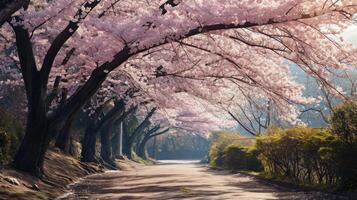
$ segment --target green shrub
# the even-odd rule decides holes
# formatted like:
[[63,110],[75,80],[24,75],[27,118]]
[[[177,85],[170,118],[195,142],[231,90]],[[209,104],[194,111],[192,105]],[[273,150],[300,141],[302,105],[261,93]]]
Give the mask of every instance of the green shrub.
[[340,140],[339,144],[336,147],[334,155],[333,160],[338,166],[335,175],[339,177],[339,185],[341,189],[357,189],[357,103],[354,101],[346,101],[340,106],[334,109],[331,118],[330,123],[331,131],[335,134],[339,136]]
[[353,101],[346,101],[340,106],[334,109],[331,118],[330,123],[332,132],[338,135],[344,140],[349,143],[353,143],[356,139],[357,133],[357,103]]
[[21,124],[12,116],[4,111],[0,109],[0,165],[3,165],[9,163],[12,159],[15,154],[20,143],[22,138],[23,132],[23,128]]
[[228,169],[239,170],[260,171],[262,170],[262,166],[260,162],[257,157],[258,156],[257,152],[255,148],[251,148],[243,147],[242,145],[238,144],[233,144],[226,147],[223,154],[224,160],[223,166]]
[[282,129],[277,129],[269,130],[266,136],[260,136],[257,140],[257,149],[260,154],[259,158],[261,159],[265,171],[273,175],[286,177],[298,181],[322,184],[331,184],[335,180],[331,179],[335,166],[330,161],[331,156],[323,156],[325,150],[333,148],[336,138],[329,132],[323,129],[306,128],[302,127],[296,127],[298,128]]
[[237,133],[229,132],[216,132],[212,134],[210,140],[211,142],[209,150],[209,154],[208,158],[210,166],[220,168],[238,170],[258,170],[262,169],[259,160],[257,160],[257,152],[253,148],[255,141],[248,138],[244,138]]
[[271,175],[286,178],[296,182],[332,186],[336,186],[343,190],[356,188],[357,172],[356,174],[357,158],[357,154],[356,143],[349,145],[340,136],[325,129],[320,129],[300,127],[286,129],[277,129],[269,130],[267,134],[258,138],[257,139],[256,147],[259,152],[259,157],[264,167],[264,171]]

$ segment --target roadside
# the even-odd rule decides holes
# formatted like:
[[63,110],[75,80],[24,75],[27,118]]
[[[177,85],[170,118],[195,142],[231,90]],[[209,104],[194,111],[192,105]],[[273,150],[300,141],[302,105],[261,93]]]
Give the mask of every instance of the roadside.
[[275,187],[280,188],[279,187],[291,190],[292,191],[302,191],[306,193],[318,193],[323,194],[329,197],[329,199],[350,199],[352,200],[357,199],[357,194],[354,192],[338,192],[333,190],[329,188],[324,188],[320,186],[304,185],[281,179],[268,176],[264,174],[250,171],[231,171],[232,174],[241,174],[246,176],[251,177],[262,183],[271,185]]
[[[41,180],[23,172],[16,171],[10,168],[5,168],[0,170],[0,200],[11,199],[25,200],[44,199],[53,199],[69,191],[68,190],[67,185],[77,182],[82,178],[89,175],[98,173],[102,173],[106,170],[100,165],[83,163],[72,157],[56,151],[51,150],[47,153],[44,166],[45,170],[45,177]],[[133,161],[121,160],[118,163],[118,167],[125,170],[133,167],[131,163]]]

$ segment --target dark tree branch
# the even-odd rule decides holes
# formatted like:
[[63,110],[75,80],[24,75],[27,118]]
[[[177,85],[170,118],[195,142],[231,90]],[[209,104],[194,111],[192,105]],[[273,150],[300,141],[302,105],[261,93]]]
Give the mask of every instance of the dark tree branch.
[[114,108],[113,108],[97,123],[96,128],[97,130],[101,130],[100,129],[108,124],[108,122],[112,121],[116,116],[122,114],[124,111],[125,105],[123,100],[120,100],[116,102]]
[[153,108],[146,116],[145,118],[140,124],[133,132],[130,136],[129,142],[132,143],[133,143],[133,140],[134,142],[143,130],[144,128],[150,124],[150,121],[149,121],[151,117],[152,117],[155,112],[157,108]]
[[23,7],[26,10],[30,2],[30,0],[2,0],[0,4],[0,27],[7,21],[11,18],[12,14],[13,14],[17,11]]
[[161,11],[161,14],[164,15],[168,12],[167,11],[165,8],[165,6],[170,5],[172,7],[177,7],[175,6],[179,5],[180,1],[178,0],[168,0],[165,2],[159,7]]
[[228,112],[235,121],[245,130],[249,133],[254,136],[258,135],[252,131],[248,128],[236,117],[229,111]]
[[166,128],[166,129],[157,133],[150,135],[149,139],[150,139],[157,136],[161,135],[169,131],[170,129],[171,128]]
[[71,48],[67,53],[61,64],[62,65],[66,65],[71,57],[74,55],[75,49],[76,48]]
[[[10,23],[15,33],[18,56],[20,61],[21,72],[23,77],[26,90],[28,96],[30,100],[32,96],[33,86],[33,81],[35,81],[39,73],[37,70],[36,62],[35,61],[32,46],[29,35],[27,30],[20,26],[15,26]],[[20,21],[21,19],[15,16],[15,20]]]
[[55,59],[58,53],[62,47],[71,36],[76,32],[79,27],[79,23],[86,18],[91,11],[99,4],[101,0],[94,0],[92,1],[88,1],[83,5],[84,9],[83,11],[81,8],[76,12],[74,18],[77,21],[70,21],[69,23],[64,30],[63,29],[61,33],[59,33],[52,43],[45,56],[41,70],[42,76],[43,74],[42,80],[43,78],[44,83],[47,83],[49,75]]
[[59,85],[61,80],[61,76],[56,76],[54,84],[51,92],[47,95],[47,99],[46,104],[47,102],[47,107],[48,109],[51,105],[53,101],[57,96],[59,91]]
[[98,15],[98,18],[100,18],[104,16],[108,11],[110,8],[114,8],[114,7],[117,3],[121,1],[122,0],[116,0],[112,3],[111,4],[111,5]]

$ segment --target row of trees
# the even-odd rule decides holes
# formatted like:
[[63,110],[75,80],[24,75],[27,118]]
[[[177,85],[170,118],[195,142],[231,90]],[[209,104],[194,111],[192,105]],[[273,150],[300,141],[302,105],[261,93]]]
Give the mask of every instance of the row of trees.
[[[94,111],[90,110],[86,112],[82,111],[76,119],[81,121],[78,125],[82,130],[77,134],[81,139],[81,155],[80,157],[82,162],[92,162],[101,163],[115,168],[115,158],[126,156],[131,159],[134,153],[143,159],[147,159],[146,145],[150,139],[157,136],[168,132],[170,128],[161,127],[161,124],[153,124],[150,120],[153,116],[155,114],[156,108],[151,109],[144,117],[142,120],[138,119],[138,106],[132,106],[126,109],[126,105],[123,99],[119,100],[108,100],[103,104],[97,107]],[[70,153],[71,142],[70,138],[72,133],[73,126],[69,125],[67,129],[59,134],[56,139],[55,146],[59,148],[66,153]],[[98,145],[97,139],[100,139],[100,145]]]
[[[132,107],[125,109],[125,104],[123,100],[118,100],[112,99],[107,101],[91,113],[87,111],[83,110],[72,118],[72,123],[66,125],[56,137],[51,138],[50,147],[57,148],[66,154],[77,157],[83,162],[90,162],[99,163],[111,168],[116,168],[115,159],[124,156],[129,158],[133,158],[133,154],[135,154],[143,159],[148,159],[147,152],[147,144],[152,138],[168,132],[170,128],[161,127],[160,124],[153,124],[150,120],[155,113],[156,108],[153,108],[142,120],[138,117],[138,106]],[[1,110],[0,115],[0,161],[2,166],[11,162],[20,144],[23,132],[23,126],[20,121],[15,120],[15,116],[6,111]],[[76,146],[77,141],[81,143],[81,146]]]
[[[120,1],[82,0],[34,1],[30,4],[26,1],[2,1],[1,8],[1,48],[5,49],[1,58],[1,71],[11,77],[2,83],[13,85],[24,85],[27,101],[27,111],[26,130],[21,144],[13,162],[15,168],[40,176],[45,153],[52,139],[59,134],[58,146],[67,146],[60,138],[67,138],[65,131],[78,113],[85,108],[102,87],[108,94],[117,93],[120,100],[128,87],[141,90],[140,98],[128,97],[130,101],[123,100],[125,109],[120,109],[121,101],[113,103],[118,106],[119,114],[112,118],[109,112],[103,115],[100,105],[105,105],[105,97],[100,103],[89,106],[89,121],[93,122],[84,141],[90,145],[83,149],[85,159],[92,160],[94,139],[90,132],[100,132],[103,142],[103,157],[108,158],[108,135],[106,127],[108,123],[124,117],[131,108],[139,105],[149,99],[160,109],[171,125],[188,129],[205,127],[205,134],[213,122],[209,120],[205,123],[197,119],[197,114],[209,119],[212,117],[192,103],[184,103],[178,104],[177,100],[182,100],[185,94],[196,98],[194,102],[203,101],[211,105],[229,107],[231,101],[243,101],[252,97],[263,99],[269,98],[271,105],[288,121],[292,122],[296,114],[295,109],[290,103],[309,103],[309,99],[302,97],[303,87],[293,81],[286,65],[287,61],[295,64],[329,86],[327,66],[338,68],[352,66],[356,60],[352,53],[354,49],[340,41],[330,40],[330,34],[337,36],[352,22],[357,9],[354,0],[333,2],[327,1],[278,0],[273,4],[258,0],[252,4],[250,0],[239,1],[223,0],[207,2],[199,1],[138,1],[134,3],[128,0]],[[143,121],[128,139],[130,145],[140,138],[137,132],[142,132],[148,123],[141,110],[138,115],[142,117]],[[333,29],[326,29],[326,24],[334,24]],[[194,113],[187,113],[191,108],[196,109]],[[179,123],[173,119],[181,116]],[[22,6],[25,10],[17,12]]]

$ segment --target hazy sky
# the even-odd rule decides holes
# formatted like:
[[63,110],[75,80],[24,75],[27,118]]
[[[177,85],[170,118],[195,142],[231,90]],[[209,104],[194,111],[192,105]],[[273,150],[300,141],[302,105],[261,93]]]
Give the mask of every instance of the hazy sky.
[[345,33],[343,34],[346,39],[351,42],[356,46],[357,46],[357,26],[351,26],[351,27],[347,29]]

